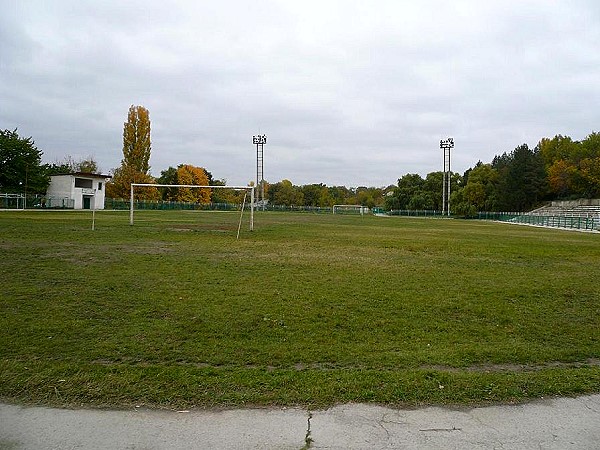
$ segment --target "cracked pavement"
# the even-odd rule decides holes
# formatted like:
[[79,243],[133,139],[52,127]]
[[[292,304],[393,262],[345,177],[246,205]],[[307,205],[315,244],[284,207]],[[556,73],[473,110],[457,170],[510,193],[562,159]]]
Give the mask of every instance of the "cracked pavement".
[[543,399],[528,404],[462,408],[427,407],[416,409],[394,409],[370,404],[344,404],[325,410],[310,411],[299,408],[276,408],[223,410],[161,411],[138,408],[131,410],[73,410],[0,404],[0,449],[193,449],[197,448],[226,449],[431,449],[438,448],[459,449],[581,449],[600,448],[600,394],[582,397]]

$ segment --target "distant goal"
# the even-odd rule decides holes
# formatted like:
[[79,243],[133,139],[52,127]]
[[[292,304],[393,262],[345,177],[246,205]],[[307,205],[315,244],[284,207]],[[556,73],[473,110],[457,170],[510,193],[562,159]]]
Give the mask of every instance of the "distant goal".
[[333,206],[333,214],[359,214],[362,216],[370,212],[370,208],[360,205],[348,205],[341,204]]
[[[176,188],[194,188],[217,189],[244,190],[251,192],[249,201],[250,207],[250,226],[249,224],[250,231],[254,231],[254,209],[255,187],[251,186],[218,186],[196,185],[182,185],[166,184],[144,183],[132,183],[130,191],[130,225],[134,225],[134,190],[137,188],[151,187]],[[245,203],[245,196],[244,198],[244,204],[242,205],[240,219],[240,227],[241,225],[241,219],[244,211]],[[238,238],[239,236],[239,225],[238,227]]]

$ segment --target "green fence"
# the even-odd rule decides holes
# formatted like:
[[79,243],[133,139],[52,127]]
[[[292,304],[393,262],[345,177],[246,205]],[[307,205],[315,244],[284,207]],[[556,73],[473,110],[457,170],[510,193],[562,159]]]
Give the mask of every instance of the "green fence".
[[445,215],[442,211],[434,210],[390,210],[387,214],[391,216],[397,216],[420,217],[441,217]]
[[[207,204],[180,202],[164,201],[148,201],[134,200],[134,210],[209,210],[232,211],[238,210],[241,208],[241,204],[219,203],[211,203]],[[105,201],[105,209],[122,210],[130,210],[130,200],[106,198]]]
[[24,194],[4,193],[0,193],[0,209],[72,209],[74,205],[74,200],[67,198],[63,198],[47,197],[41,194],[28,194],[26,197]]
[[[297,212],[305,212],[310,213],[323,214],[332,213],[332,207],[301,206],[295,206],[277,205],[273,205],[269,204],[264,207],[264,210],[269,211]],[[263,206],[260,206],[256,209],[259,211],[263,210]]]
[[[240,210],[242,204],[218,203],[213,203],[205,204],[178,202],[160,201],[142,201],[134,200],[134,209],[139,210],[221,210],[225,211],[234,210]],[[292,206],[267,204],[267,205],[259,205],[255,206],[255,211],[301,212],[321,214],[332,214],[332,207],[302,206]],[[130,199],[119,199],[105,198],[105,209],[122,210],[129,210],[130,206]],[[357,209],[353,214],[361,214]],[[246,204],[246,208],[249,208],[249,204]]]

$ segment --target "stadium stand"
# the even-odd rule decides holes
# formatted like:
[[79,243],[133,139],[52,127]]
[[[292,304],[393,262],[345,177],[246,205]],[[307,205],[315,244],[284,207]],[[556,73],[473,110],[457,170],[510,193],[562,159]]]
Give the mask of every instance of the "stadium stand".
[[550,227],[574,229],[593,231],[600,231],[600,199],[582,199],[574,201],[556,201],[549,205],[545,206],[524,214],[517,214],[505,220],[514,223]]

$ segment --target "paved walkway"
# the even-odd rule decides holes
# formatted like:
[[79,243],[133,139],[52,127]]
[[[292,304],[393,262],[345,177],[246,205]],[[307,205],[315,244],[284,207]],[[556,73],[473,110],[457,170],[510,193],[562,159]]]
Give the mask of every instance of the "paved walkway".
[[128,411],[88,410],[68,410],[0,404],[0,449],[291,449],[491,449],[600,449],[600,394],[572,399],[568,398],[542,400],[522,405],[497,406],[468,409],[451,409],[432,407],[411,410],[387,408],[365,404],[342,405],[323,411],[309,411],[297,408],[226,410],[202,410],[186,412],[170,412],[139,409]]

